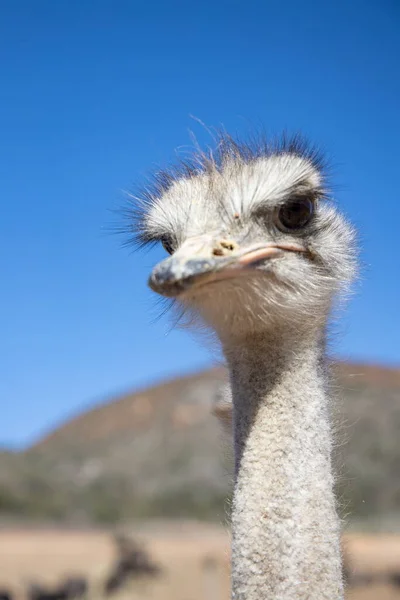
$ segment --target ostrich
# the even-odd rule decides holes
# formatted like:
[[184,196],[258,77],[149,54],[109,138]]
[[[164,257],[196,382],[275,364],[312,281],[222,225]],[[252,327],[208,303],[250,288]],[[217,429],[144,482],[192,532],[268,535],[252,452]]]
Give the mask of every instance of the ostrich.
[[325,163],[318,151],[298,136],[286,137],[272,143],[262,141],[242,142],[222,133],[214,151],[197,152],[192,161],[155,176],[154,186],[147,189],[132,203],[130,229],[139,244],[161,242],[169,256],[153,268],[148,283],[153,291],[171,299],[194,324],[199,323],[215,333],[227,362],[232,397],[235,461],[235,475],[232,511],[232,598],[236,600],[337,600],[343,598],[339,521],[335,505],[331,460],[332,438],[329,414],[329,373],[324,355],[327,324],[336,296],[350,285],[355,270],[354,231],[333,205],[327,192]]

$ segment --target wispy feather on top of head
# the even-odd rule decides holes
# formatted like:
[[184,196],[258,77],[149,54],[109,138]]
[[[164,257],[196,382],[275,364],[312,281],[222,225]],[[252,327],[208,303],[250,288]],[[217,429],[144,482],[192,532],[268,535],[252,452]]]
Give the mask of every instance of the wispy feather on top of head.
[[235,161],[239,164],[249,164],[259,159],[274,156],[289,154],[308,160],[320,173],[325,180],[327,176],[328,165],[324,156],[320,149],[305,138],[302,134],[298,133],[291,135],[284,133],[279,136],[269,138],[264,134],[249,135],[245,140],[230,135],[223,131],[218,131],[215,137],[215,147],[208,147],[203,150],[196,144],[194,150],[188,158],[178,157],[176,161],[165,169],[156,170],[148,176],[146,184],[139,187],[136,191],[127,193],[127,202],[122,211],[125,225],[118,230],[128,236],[123,245],[132,245],[136,249],[154,245],[159,241],[148,235],[145,223],[146,217],[152,205],[164,195],[175,182],[184,179],[191,179],[203,174],[220,173],[227,161]]

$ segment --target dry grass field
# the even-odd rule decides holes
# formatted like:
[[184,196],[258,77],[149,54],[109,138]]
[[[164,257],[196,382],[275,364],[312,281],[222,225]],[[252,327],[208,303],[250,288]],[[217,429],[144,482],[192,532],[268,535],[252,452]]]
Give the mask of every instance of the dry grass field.
[[[130,529],[128,533],[142,542],[153,560],[161,566],[163,572],[155,578],[143,578],[131,583],[121,591],[112,596],[115,600],[229,600],[229,537],[227,532],[220,526],[187,522],[151,522]],[[32,581],[50,585],[56,584],[63,576],[83,574],[91,584],[89,596],[95,600],[102,597],[102,585],[115,557],[111,533],[106,531],[74,531],[50,529],[3,529],[0,533],[0,588],[12,589],[17,598],[25,598],[26,583]],[[383,574],[389,570],[400,572],[400,536],[380,536],[348,534],[345,541],[346,551],[351,558],[354,571],[359,573],[368,572]],[[391,600],[400,599],[400,587],[381,584],[373,586],[359,586],[348,592],[348,600]]]

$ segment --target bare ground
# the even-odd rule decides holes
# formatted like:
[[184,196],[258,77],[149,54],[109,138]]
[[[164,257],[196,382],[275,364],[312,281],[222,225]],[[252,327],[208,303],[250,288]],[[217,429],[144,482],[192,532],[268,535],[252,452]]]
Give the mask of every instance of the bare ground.
[[[128,533],[143,542],[152,559],[162,567],[162,574],[154,579],[143,579],[135,582],[113,597],[117,600],[137,600],[146,598],[152,600],[229,600],[229,534],[222,526],[187,522],[153,522],[129,528]],[[0,588],[12,588],[19,598],[23,598],[28,581],[55,583],[65,575],[84,574],[90,581],[90,597],[95,600],[102,597],[101,587],[114,559],[114,551],[111,534],[107,531],[74,531],[50,529],[12,529],[0,530]],[[400,572],[400,536],[348,534],[345,540],[345,548],[352,561],[352,567],[356,573],[369,572],[384,574],[389,570]],[[348,593],[348,600],[394,600],[400,598],[400,589],[381,584],[369,587],[360,586]]]

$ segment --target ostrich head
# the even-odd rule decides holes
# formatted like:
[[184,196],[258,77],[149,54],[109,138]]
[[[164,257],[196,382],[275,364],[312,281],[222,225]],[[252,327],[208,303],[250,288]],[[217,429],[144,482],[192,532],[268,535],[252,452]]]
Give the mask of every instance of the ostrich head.
[[156,176],[155,188],[147,192],[133,228],[142,243],[161,242],[169,256],[154,268],[149,279],[149,285],[155,292],[178,301],[183,308],[198,315],[217,332],[221,340],[247,335],[284,324],[299,328],[303,324],[323,324],[329,312],[333,296],[351,280],[354,271],[353,230],[335,208],[327,193],[322,159],[317,151],[298,137],[282,140],[272,145],[262,142],[247,144],[240,143],[225,135],[221,137],[216,151],[207,155],[201,154],[177,170]]

